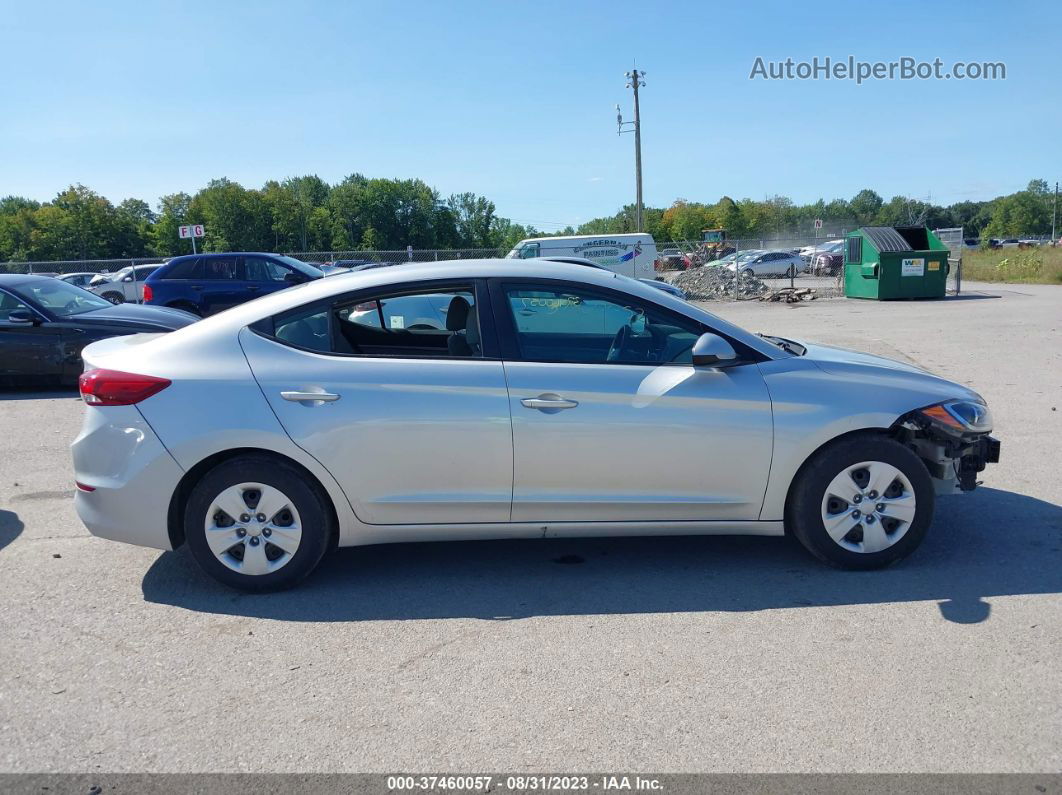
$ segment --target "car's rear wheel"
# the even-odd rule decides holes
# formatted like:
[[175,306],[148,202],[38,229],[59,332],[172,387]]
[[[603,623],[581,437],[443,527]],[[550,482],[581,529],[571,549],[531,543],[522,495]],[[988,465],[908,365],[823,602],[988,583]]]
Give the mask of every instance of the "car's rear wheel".
[[318,565],[329,545],[332,530],[326,495],[300,471],[278,459],[252,455],[223,462],[207,473],[192,490],[185,513],[185,535],[194,558],[206,572],[226,585],[242,590],[256,592],[282,590],[299,582]]
[[931,478],[924,464],[909,448],[884,436],[865,434],[840,440],[822,449],[801,469],[791,491],[786,518],[787,527],[810,552],[827,563],[848,569],[872,569],[889,565],[907,556],[922,542],[932,520],[934,505],[934,491]]
[[117,305],[125,302],[124,295],[118,292],[110,291],[102,294],[101,297],[113,304]]

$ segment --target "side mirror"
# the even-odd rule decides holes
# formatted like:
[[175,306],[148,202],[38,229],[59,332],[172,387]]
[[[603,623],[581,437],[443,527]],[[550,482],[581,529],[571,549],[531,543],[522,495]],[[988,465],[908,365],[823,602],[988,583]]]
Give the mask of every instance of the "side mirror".
[[30,325],[35,324],[37,320],[36,316],[29,309],[21,308],[17,308],[10,311],[8,315],[8,321],[13,324]]
[[736,363],[737,355],[732,346],[724,339],[716,334],[704,333],[696,341],[692,350],[692,362],[694,366],[703,366],[724,367]]
[[303,283],[307,280],[303,275],[293,271],[288,271],[284,277],[284,281],[290,284],[299,284]]

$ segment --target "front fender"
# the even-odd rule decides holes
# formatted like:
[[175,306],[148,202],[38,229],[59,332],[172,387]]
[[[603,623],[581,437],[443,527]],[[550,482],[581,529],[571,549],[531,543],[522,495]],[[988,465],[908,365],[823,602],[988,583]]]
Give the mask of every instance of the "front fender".
[[886,431],[903,415],[915,409],[968,393],[966,388],[922,372],[860,365],[826,371],[809,358],[795,357],[759,364],[772,400],[774,423],[774,447],[767,487],[759,519],[764,522],[784,519],[786,501],[791,484],[800,468],[816,450],[832,440],[857,431]]

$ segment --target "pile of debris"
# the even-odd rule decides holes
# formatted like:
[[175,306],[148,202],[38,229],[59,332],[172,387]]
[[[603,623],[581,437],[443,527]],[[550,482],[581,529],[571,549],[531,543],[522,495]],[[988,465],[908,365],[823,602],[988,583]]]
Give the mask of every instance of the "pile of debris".
[[817,290],[813,288],[784,287],[759,296],[759,301],[794,303],[798,303],[802,301],[806,301],[815,300],[817,296]]
[[[716,300],[757,299],[769,289],[763,281],[744,273],[739,274],[724,265],[707,265],[664,275],[667,281],[685,291],[690,300]],[[737,282],[735,291],[735,278]]]

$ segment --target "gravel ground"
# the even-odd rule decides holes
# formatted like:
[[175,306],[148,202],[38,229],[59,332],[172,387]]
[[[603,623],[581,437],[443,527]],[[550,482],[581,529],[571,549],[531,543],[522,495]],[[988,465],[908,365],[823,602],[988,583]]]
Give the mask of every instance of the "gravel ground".
[[80,424],[81,404],[69,393],[13,393],[0,403],[0,771],[552,771],[565,769],[683,771],[1058,771],[1062,765],[1062,668],[1058,660],[1062,623],[1062,494],[1056,461],[1062,432],[1062,287],[985,287],[959,300],[886,304],[841,300],[796,304],[711,304],[711,308],[751,329],[845,345],[914,361],[982,391],[995,411],[1004,457],[975,494],[943,500],[927,541],[914,557],[887,571],[859,574],[824,569],[787,539],[693,538],[428,544],[343,550],[297,591],[253,598],[224,590],[198,572],[186,551],[161,553],[90,538],[73,513],[68,445]]

